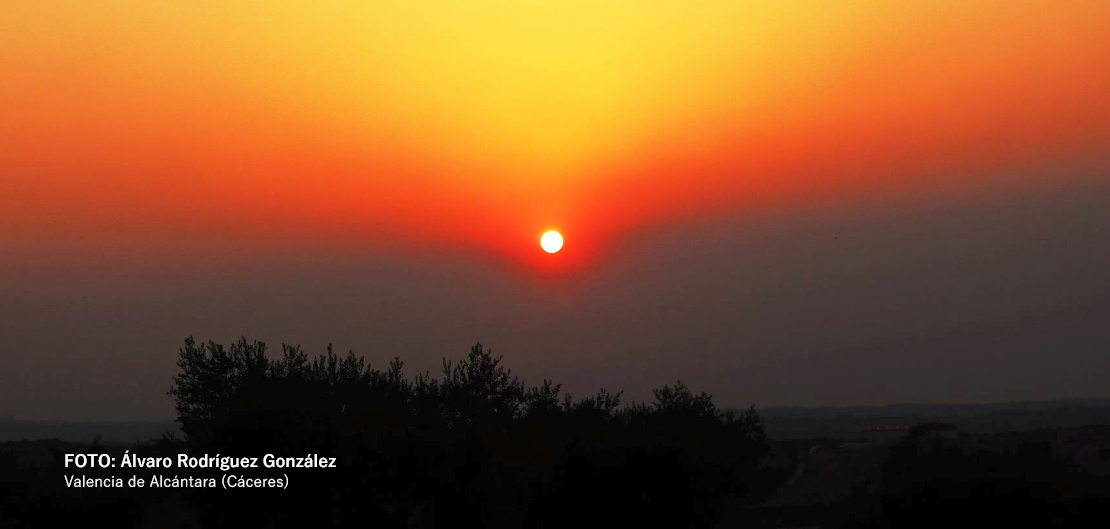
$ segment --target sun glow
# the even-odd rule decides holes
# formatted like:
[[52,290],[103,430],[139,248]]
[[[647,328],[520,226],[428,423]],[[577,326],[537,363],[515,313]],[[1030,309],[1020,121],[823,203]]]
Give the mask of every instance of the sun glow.
[[[159,2],[116,0],[106,2],[0,2],[0,100],[19,101],[0,114],[0,267],[13,240],[35,253],[89,240],[145,255],[148,240],[168,252],[189,241],[281,249],[299,243],[354,249],[369,245],[493,254],[531,269],[561,273],[598,263],[627,234],[702,217],[731,217],[770,207],[799,207],[880,195],[982,193],[997,183],[1064,185],[1060,171],[1102,161],[1110,150],[1110,58],[1110,2],[1090,0],[880,2],[873,0],[756,2],[652,0],[538,0],[266,2]],[[573,234],[573,245],[553,259],[530,244],[555,223]],[[180,196],[213,197],[181,210]]]
[[540,240],[540,245],[543,250],[548,253],[556,253],[563,247],[563,239],[560,233],[551,229],[543,234]]

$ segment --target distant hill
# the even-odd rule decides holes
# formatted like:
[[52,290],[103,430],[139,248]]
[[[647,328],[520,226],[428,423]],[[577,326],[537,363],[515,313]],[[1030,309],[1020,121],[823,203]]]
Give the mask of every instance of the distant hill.
[[34,421],[0,418],[0,442],[31,440],[57,439],[62,441],[88,443],[100,436],[103,444],[128,444],[160,437],[167,432],[180,433],[177,421]]
[[876,406],[825,407],[773,407],[758,410],[764,421],[767,436],[778,439],[797,439],[818,437],[848,439],[865,437],[864,428],[882,426],[910,426],[924,422],[937,421],[955,424],[961,431],[969,433],[992,433],[1025,431],[1040,428],[1061,428],[1110,423],[1110,399],[1089,398],[1046,401],[1031,401],[985,404],[895,404]]
[[[773,407],[757,409],[763,418],[767,435],[775,439],[797,439],[818,437],[848,439],[865,437],[864,428],[878,426],[907,426],[932,421],[940,421],[957,425],[960,431],[971,433],[991,433],[1049,428],[1075,427],[1093,424],[1110,424],[1110,399],[1090,398],[1046,401],[1031,401],[985,404],[912,404],[908,403],[872,406],[824,407]],[[34,421],[0,418],[0,442],[30,440],[57,439],[62,441],[87,443],[99,436],[104,444],[127,444],[161,437],[166,431],[181,435],[177,421]]]
[[904,403],[870,406],[820,407],[771,407],[759,409],[760,415],[788,418],[833,418],[843,416],[866,417],[915,416],[936,416],[940,415],[953,417],[981,415],[998,412],[1027,412],[1050,411],[1072,408],[1110,408],[1110,398],[1093,398],[1038,401],[1021,401],[981,404],[926,404]]

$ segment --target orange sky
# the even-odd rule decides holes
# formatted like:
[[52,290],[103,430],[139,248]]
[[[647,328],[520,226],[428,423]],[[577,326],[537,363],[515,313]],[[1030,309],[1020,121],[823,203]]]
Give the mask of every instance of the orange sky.
[[[243,241],[265,248],[307,239],[351,246],[443,247],[491,253],[544,269],[587,262],[623,232],[692,215],[725,215],[774,204],[796,204],[886,193],[973,188],[989,177],[1000,186],[1024,181],[1031,166],[1043,186],[1071,178],[1065,169],[1110,149],[1110,5],[1106,1],[751,1],[537,0],[268,2],[18,1],[0,3],[0,236],[9,247],[34,248],[76,240],[125,241],[171,245],[182,240]],[[568,246],[554,258],[539,251],[536,238],[548,227],[562,228]]]

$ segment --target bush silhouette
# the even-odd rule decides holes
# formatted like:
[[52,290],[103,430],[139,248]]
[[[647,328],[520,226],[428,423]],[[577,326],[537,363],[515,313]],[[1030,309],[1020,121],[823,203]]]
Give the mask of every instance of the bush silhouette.
[[[759,417],[753,408],[739,414],[718,409],[710,395],[693,393],[681,382],[655,390],[653,402],[621,406],[621,394],[603,390],[577,401],[549,379],[528,388],[491,351],[476,343],[465,358],[454,362],[444,359],[440,379],[425,372],[408,379],[398,358],[382,372],[350,353],[340,359],[329,346],[326,354],[310,358],[298,347],[283,345],[279,359],[268,358],[265,343],[243,339],[227,348],[214,342],[200,343],[189,337],[178,358],[180,370],[171,389],[188,450],[256,456],[261,452],[290,455],[313,453],[338,457],[340,469],[289,473],[298,502],[270,511],[244,510],[218,491],[197,491],[193,499],[204,508],[206,522],[229,523],[241,520],[257,525],[261,516],[274,522],[319,520],[322,516],[331,523],[403,527],[479,525],[486,527],[547,527],[562,524],[633,523],[690,527],[711,526],[727,504],[754,502],[767,496],[776,483],[759,472],[760,460],[769,452]],[[257,494],[258,501],[273,501],[273,491]]]
[[874,494],[860,494],[846,505],[846,511],[835,527],[893,527],[920,528],[944,526],[1009,527],[1081,526],[1086,519],[1103,519],[1110,511],[1107,478],[1087,473],[1066,458],[1056,454],[1047,442],[1024,442],[1011,450],[985,450],[962,447],[955,443],[914,434],[892,446],[882,466],[882,475]]

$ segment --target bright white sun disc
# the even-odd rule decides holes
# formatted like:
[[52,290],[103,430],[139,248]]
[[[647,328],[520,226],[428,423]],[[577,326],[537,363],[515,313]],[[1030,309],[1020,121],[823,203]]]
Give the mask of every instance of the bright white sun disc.
[[544,233],[541,238],[540,241],[541,248],[548,253],[556,253],[563,247],[563,238],[559,232],[552,230]]

